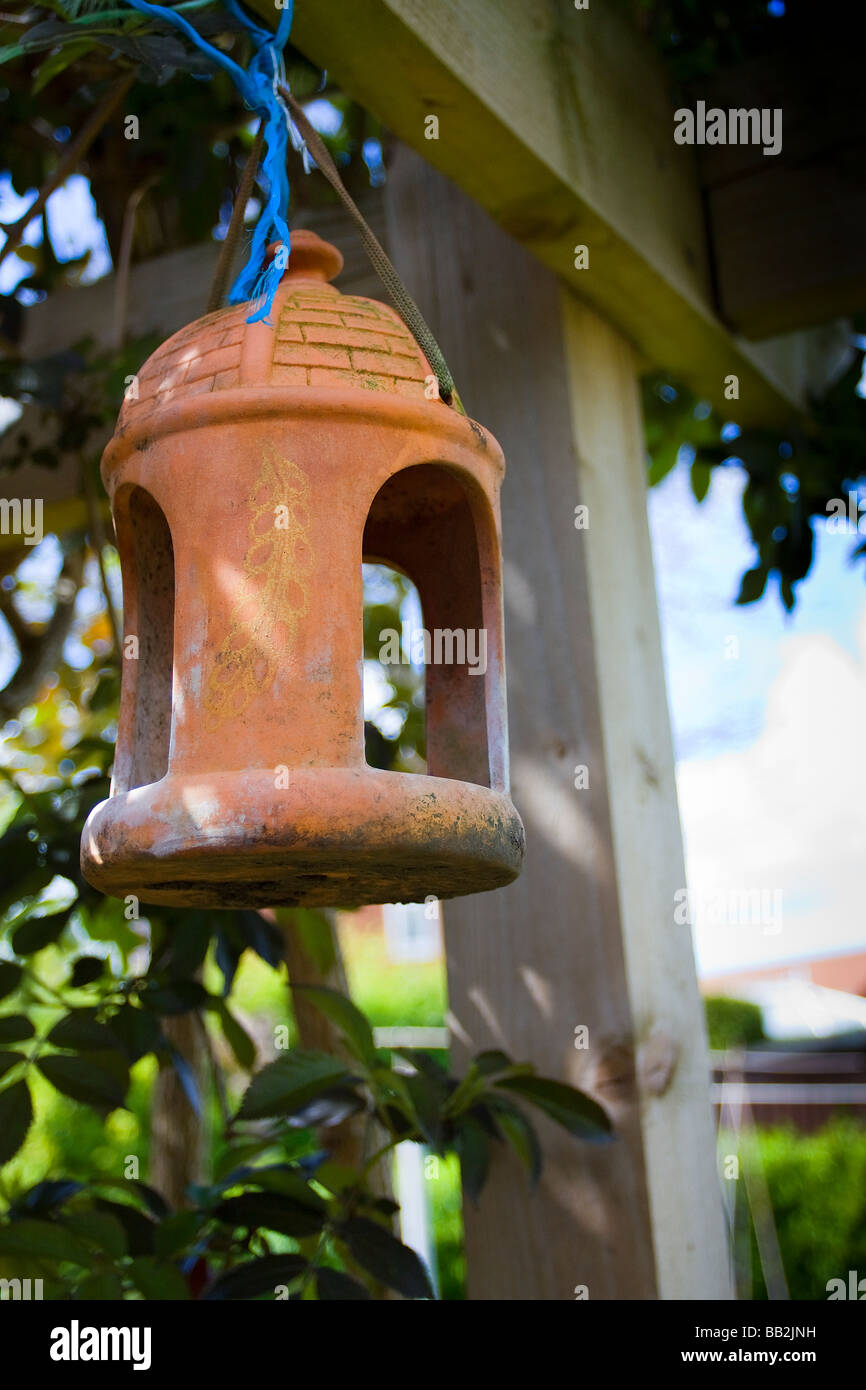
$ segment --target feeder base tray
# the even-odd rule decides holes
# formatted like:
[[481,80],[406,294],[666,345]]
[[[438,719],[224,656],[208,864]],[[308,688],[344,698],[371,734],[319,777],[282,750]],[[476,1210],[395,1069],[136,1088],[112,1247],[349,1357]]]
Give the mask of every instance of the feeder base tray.
[[461,781],[365,768],[290,770],[286,788],[276,788],[273,769],[190,776],[170,774],[159,781],[112,797],[93,808],[82,835],[82,869],[88,881],[104,893],[123,898],[133,894],[143,903],[184,907],[355,906],[374,903],[423,901],[428,895],[441,899],[501,887],[518,876],[524,851],[524,828],[507,794]]

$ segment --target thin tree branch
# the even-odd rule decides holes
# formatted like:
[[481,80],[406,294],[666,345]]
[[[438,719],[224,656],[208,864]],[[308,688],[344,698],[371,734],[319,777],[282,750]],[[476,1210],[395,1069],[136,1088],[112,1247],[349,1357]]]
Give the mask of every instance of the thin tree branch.
[[0,251],[0,265],[20,244],[27,227],[34,218],[40,215],[51,195],[75,169],[135,81],[135,73],[130,73],[112,88],[65,150],[56,167],[43,186],[34,202],[15,223],[4,227],[7,239]]
[[140,203],[156,180],[155,174],[132,192],[125,207],[119,252],[115,288],[113,326],[112,338],[115,349],[119,351],[125,342],[127,327],[130,270],[137,213]]
[[46,677],[62,657],[62,650],[74,618],[75,599],[83,579],[84,551],[82,546],[66,555],[56,587],[56,603],[55,610],[47,625],[40,632],[25,624],[14,609],[18,622],[18,630],[10,616],[11,595],[7,596],[4,590],[0,605],[4,616],[15,634],[21,659],[13,676],[0,693],[0,711],[9,717],[36,699]]
[[111,594],[104,559],[104,549],[109,542],[101,513],[99,501],[86,463],[82,463],[81,473],[83,489],[88,516],[88,529],[91,543],[96,555],[114,649],[119,659],[121,652],[120,626]]

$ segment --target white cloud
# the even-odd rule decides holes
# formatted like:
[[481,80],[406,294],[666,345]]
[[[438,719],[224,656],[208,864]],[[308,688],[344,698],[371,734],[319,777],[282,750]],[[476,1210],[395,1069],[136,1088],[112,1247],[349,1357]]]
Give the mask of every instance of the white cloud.
[[702,975],[784,959],[862,948],[866,940],[863,879],[866,862],[866,758],[862,729],[866,697],[866,608],[859,624],[859,655],[855,657],[832,638],[820,633],[790,637],[781,644],[781,668],[769,690],[763,731],[748,749],[679,763],[678,786],[686,849],[688,881],[699,905],[735,892],[782,889],[783,916],[781,932],[761,924],[711,925],[698,911],[694,938]]

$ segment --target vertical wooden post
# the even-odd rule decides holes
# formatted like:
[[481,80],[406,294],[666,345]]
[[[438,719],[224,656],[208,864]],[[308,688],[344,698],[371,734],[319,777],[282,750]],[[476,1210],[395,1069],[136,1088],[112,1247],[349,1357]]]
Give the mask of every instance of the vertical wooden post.
[[653,566],[645,501],[646,456],[638,382],[632,350],[619,334],[567,291],[563,296],[566,349],[580,501],[588,507],[589,525],[583,532],[590,620],[592,625],[626,977],[637,1056],[638,1091],[659,1296],[674,1299],[730,1297],[730,1278],[721,1196],[715,1174],[714,1131],[708,1093],[709,1070],[702,1002],[698,992],[689,924],[675,914],[676,894],[686,886]]
[[[513,795],[526,824],[528,850],[524,874],[509,889],[448,903],[444,910],[451,1016],[457,1054],[493,1045],[594,1093],[614,1117],[618,1141],[603,1150],[576,1143],[550,1125],[541,1126],[547,1164],[539,1190],[531,1197],[522,1174],[506,1154],[498,1158],[478,1209],[464,1203],[470,1299],[718,1298],[728,1295],[728,1265],[713,1146],[705,1043],[688,930],[675,928],[673,892],[684,880],[646,513],[641,424],[634,363],[626,343],[589,311],[564,298],[559,281],[506,236],[464,195],[402,147],[389,173],[387,204],[391,254],[441,339],[467,409],[498,436],[509,462],[503,497],[509,714]],[[575,529],[575,506],[590,505],[590,530]]]

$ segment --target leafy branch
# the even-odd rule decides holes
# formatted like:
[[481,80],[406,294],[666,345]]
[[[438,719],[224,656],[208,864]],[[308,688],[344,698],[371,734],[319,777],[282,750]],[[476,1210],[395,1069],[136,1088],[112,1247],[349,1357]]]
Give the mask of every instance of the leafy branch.
[[[732,420],[727,425],[688,389],[658,374],[644,383],[650,486],[659,484],[685,454],[689,456],[691,490],[699,503],[707,497],[716,469],[735,467],[746,473],[741,508],[756,550],[755,563],[741,578],[737,604],[752,604],[764,596],[770,576],[777,578],[782,604],[790,612],[796,604],[796,587],[809,573],[814,556],[814,525],[827,519],[852,494],[858,497],[866,480],[866,399],[856,393],[865,358],[862,350],[850,353],[849,365],[822,397],[812,403],[811,429],[793,425],[788,431],[763,427],[739,428]],[[850,559],[866,559],[865,524]]]

